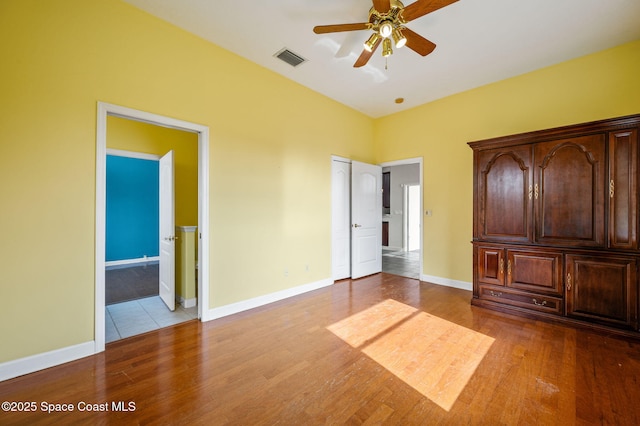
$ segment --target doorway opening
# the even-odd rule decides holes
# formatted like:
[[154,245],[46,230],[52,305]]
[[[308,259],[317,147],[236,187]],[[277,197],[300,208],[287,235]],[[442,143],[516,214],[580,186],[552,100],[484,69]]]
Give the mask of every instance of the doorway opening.
[[422,231],[421,213],[422,199],[421,183],[422,177],[422,159],[409,159],[383,164],[383,172],[388,174],[388,202],[382,219],[386,223],[387,233],[384,237],[389,244],[383,246],[382,265],[383,272],[410,278],[419,279],[422,269]]
[[[197,283],[197,299],[193,299],[196,306],[191,306],[193,318],[201,318],[208,311],[209,293],[209,228],[208,224],[209,188],[209,131],[208,127],[146,112],[115,105],[98,102],[96,166],[96,239],[95,316],[95,352],[100,352],[105,350],[107,316],[105,294],[106,246],[106,174],[108,118],[113,117],[170,129],[197,135],[197,189],[195,213],[191,215],[197,223],[191,223],[191,227],[193,251],[198,253],[198,261],[197,270],[192,272]],[[158,310],[157,303],[149,303],[142,309],[147,313]],[[165,326],[172,323],[157,319],[156,323]],[[176,243],[176,235],[163,236]]]
[[[174,210],[178,210],[179,223],[197,224],[197,134],[114,117],[108,117],[108,130],[106,176],[106,257],[105,280],[105,330],[107,343],[197,318],[195,239],[182,231],[183,226],[174,227]],[[174,195],[183,202],[175,207],[166,203],[166,199],[172,199]],[[188,239],[189,246],[173,238],[174,233],[176,238]],[[173,174],[173,158],[180,166]],[[171,168],[168,182],[163,169]],[[160,235],[173,236],[167,241],[161,240]],[[160,247],[171,244],[170,253]],[[131,151],[119,148],[136,149]]]

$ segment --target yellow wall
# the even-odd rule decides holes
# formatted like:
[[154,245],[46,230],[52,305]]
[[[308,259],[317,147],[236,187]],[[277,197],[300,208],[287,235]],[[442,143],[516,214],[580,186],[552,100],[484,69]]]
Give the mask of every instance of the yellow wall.
[[[640,113],[640,41],[631,43],[462,93],[376,120],[375,124],[376,158],[378,162],[417,157],[423,157],[424,181],[423,195],[425,209],[431,209],[434,215],[424,218],[424,245],[423,256],[424,274],[471,283],[472,273],[472,152],[466,143],[470,141],[619,116]],[[387,141],[402,141],[402,143],[387,143]]]
[[0,299],[4,301],[0,314],[0,363],[94,340],[96,102],[103,101],[209,126],[211,134],[210,159],[211,307],[220,306],[330,277],[330,154],[334,154],[370,162],[374,160],[372,119],[117,0],[1,0],[0,5],[0,197],[4,244],[0,245]]
[[198,135],[194,133],[167,128],[108,115],[107,120],[107,148],[131,151],[157,155],[163,155],[172,150],[174,151],[175,213],[175,224],[182,226],[196,226],[198,219]]

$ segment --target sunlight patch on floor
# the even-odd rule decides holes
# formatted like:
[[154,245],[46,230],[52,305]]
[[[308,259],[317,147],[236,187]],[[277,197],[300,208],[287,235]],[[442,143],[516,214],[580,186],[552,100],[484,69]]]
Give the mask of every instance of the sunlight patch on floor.
[[352,346],[361,349],[365,354],[445,410],[449,411],[493,343],[495,339],[388,298],[379,304],[327,327],[333,333]]

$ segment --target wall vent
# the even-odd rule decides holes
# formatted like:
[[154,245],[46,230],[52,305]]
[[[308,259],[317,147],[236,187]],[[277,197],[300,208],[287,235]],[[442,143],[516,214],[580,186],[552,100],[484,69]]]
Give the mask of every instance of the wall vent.
[[294,67],[295,67],[307,61],[306,59],[299,55],[287,49],[288,48],[284,48],[273,55],[283,61]]

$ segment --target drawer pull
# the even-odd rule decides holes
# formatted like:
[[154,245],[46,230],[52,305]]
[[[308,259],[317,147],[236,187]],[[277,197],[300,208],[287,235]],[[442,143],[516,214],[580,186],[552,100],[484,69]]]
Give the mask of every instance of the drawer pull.
[[609,186],[609,190],[610,198],[613,198],[615,194],[614,181],[615,180],[610,180]]
[[502,295],[502,293],[500,292],[489,291],[490,295],[496,297],[501,297]]
[[546,300],[543,300],[541,303],[539,302],[534,298],[532,300],[535,305],[540,306],[546,306],[547,302]]

